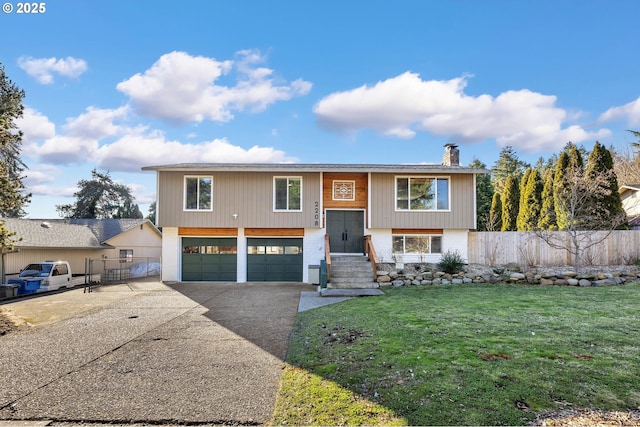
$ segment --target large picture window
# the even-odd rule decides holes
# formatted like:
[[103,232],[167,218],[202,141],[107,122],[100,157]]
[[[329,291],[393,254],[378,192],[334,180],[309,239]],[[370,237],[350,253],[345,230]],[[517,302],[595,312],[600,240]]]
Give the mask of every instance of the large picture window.
[[442,236],[438,235],[417,235],[413,236],[409,235],[392,235],[393,251],[394,254],[439,254],[442,250]]
[[302,211],[302,177],[274,177],[274,210],[279,211]]
[[432,211],[449,210],[449,178],[417,177],[396,177],[396,210]]
[[212,182],[213,180],[211,176],[187,176],[185,179],[185,201],[184,210],[204,211],[208,211],[212,210]]

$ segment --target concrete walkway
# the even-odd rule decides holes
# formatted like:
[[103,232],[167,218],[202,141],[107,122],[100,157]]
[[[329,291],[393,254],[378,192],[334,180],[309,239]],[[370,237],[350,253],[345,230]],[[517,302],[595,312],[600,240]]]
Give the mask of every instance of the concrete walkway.
[[191,283],[167,285],[154,281],[142,280],[126,284],[97,287],[92,293],[83,293],[82,289],[2,303],[0,309],[33,325],[0,338],[0,385],[0,425],[15,425],[20,419],[32,425],[77,425],[85,423],[143,425],[147,424],[260,425],[268,422],[272,414],[287,348],[287,339],[300,303],[300,293],[314,290],[314,286],[297,283]]

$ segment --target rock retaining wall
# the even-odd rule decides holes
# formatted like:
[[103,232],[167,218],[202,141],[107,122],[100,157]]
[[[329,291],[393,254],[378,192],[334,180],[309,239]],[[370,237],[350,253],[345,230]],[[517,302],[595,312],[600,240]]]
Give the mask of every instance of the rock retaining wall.
[[437,266],[430,264],[405,264],[404,270],[396,271],[393,265],[381,265],[377,275],[378,286],[405,286],[451,284],[474,283],[512,283],[561,286],[611,286],[620,285],[633,281],[640,281],[640,266],[628,266],[588,267],[577,273],[568,267],[538,267],[529,269],[523,272],[518,265],[508,265],[496,267],[473,265],[466,266],[463,272],[456,274],[448,274],[437,270]]

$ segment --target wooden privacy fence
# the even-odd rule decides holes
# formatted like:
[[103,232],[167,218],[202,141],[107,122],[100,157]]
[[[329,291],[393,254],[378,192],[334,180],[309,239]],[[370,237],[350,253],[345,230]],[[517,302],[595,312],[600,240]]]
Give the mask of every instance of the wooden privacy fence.
[[[468,263],[491,265],[502,265],[510,263],[516,263],[523,266],[542,266],[573,265],[573,255],[562,249],[555,249],[550,246],[533,232],[469,232]],[[586,250],[581,259],[581,265],[625,265],[640,259],[640,230],[615,230],[604,241]],[[567,232],[554,232],[560,238],[568,244],[570,240]],[[593,232],[591,238],[595,241],[607,232]]]

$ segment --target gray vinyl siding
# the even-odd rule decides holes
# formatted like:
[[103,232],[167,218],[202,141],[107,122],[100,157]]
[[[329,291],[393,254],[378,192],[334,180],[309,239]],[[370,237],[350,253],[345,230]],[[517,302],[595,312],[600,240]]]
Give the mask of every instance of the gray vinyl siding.
[[475,192],[473,174],[431,174],[423,176],[438,177],[450,177],[450,190],[449,211],[443,212],[422,212],[396,211],[395,188],[395,176],[422,176],[418,174],[387,174],[371,173],[371,221],[370,228],[434,228],[457,229],[475,229],[474,217],[474,196]]
[[[158,226],[165,227],[239,228],[244,227],[269,228],[308,228],[321,226],[315,223],[315,203],[321,204],[320,173],[297,173],[293,171],[286,173],[254,172],[225,172],[192,170],[188,172],[158,171],[158,204],[157,208]],[[273,176],[302,176],[302,212],[274,212],[273,207]],[[184,211],[184,176],[213,176],[213,210],[204,212]],[[238,220],[233,219],[234,213],[238,213]]]

